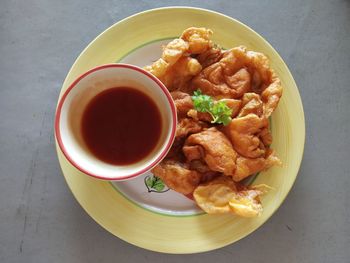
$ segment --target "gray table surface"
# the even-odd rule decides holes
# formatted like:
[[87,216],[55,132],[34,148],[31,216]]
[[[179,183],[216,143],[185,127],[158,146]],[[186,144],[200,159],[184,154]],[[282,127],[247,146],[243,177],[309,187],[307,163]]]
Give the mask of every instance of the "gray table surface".
[[[75,1],[33,0],[0,0],[0,262],[184,262],[350,262],[350,157],[350,124],[350,1],[247,1],[181,1],[120,1],[106,0],[102,1],[86,0]],[[192,255],[169,255],[147,251],[133,246],[111,235],[91,219],[74,199],[63,178],[56,155],[53,132],[53,121],[57,99],[64,77],[81,50],[102,31],[119,20],[137,12],[166,5],[189,5],[212,9],[241,20],[265,37],[278,51],[291,69],[302,95],[306,117],[307,136],[303,162],[295,185],[285,202],[270,220],[251,235],[232,245],[210,252]]]

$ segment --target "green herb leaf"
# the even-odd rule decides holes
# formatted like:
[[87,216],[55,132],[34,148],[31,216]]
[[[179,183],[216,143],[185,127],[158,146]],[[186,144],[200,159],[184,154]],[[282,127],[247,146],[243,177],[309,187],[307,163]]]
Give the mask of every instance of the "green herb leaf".
[[211,97],[207,95],[203,95],[200,90],[196,90],[198,91],[195,91],[193,96],[192,97],[195,109],[200,112],[209,112],[211,107],[213,106],[213,101]]
[[199,90],[195,91],[194,90],[194,95],[191,97],[193,101],[194,107],[197,111],[201,112],[205,112],[209,113],[212,117],[213,118],[212,123],[215,123],[227,125],[231,122],[232,109],[228,107],[224,101],[218,101],[214,102],[214,101],[210,96],[202,94],[203,93]]
[[219,101],[215,103],[211,109],[211,112],[215,117],[212,123],[221,123],[225,125],[228,125],[231,121],[232,109],[228,107],[224,101]]

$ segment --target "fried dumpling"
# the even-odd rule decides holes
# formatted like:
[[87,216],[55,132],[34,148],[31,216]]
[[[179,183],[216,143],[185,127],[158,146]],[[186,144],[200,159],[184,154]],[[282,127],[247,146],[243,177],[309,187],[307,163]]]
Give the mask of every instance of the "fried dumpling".
[[180,193],[185,194],[189,194],[193,192],[195,188],[199,185],[201,179],[201,175],[199,172],[189,169],[188,165],[178,162],[174,160],[168,159],[169,160],[164,160],[154,168],[152,169],[152,173],[156,176],[162,179],[165,184],[170,188]]
[[224,128],[227,134],[231,141],[234,148],[238,153],[244,157],[251,158],[256,158],[264,156],[266,149],[265,145],[260,141],[259,135],[264,128],[268,126],[268,120],[265,118],[260,118],[256,115],[251,113],[243,117],[235,118]]
[[176,129],[176,137],[185,137],[191,134],[200,132],[204,128],[208,126],[206,124],[202,122],[196,121],[190,118],[183,118],[179,120]]
[[277,106],[282,93],[282,88],[280,80],[275,73],[270,67],[268,59],[265,55],[259,52],[249,51],[245,46],[239,46],[225,52],[222,58],[217,62],[203,69],[200,74],[195,77],[192,81],[192,90],[199,89],[205,94],[218,98],[241,98],[245,93],[252,92],[259,94],[264,104],[264,116],[268,118]]
[[237,157],[236,153],[233,149],[231,144],[224,134],[214,127],[208,129],[201,132],[190,135],[187,139],[183,148],[183,151],[188,161],[203,159],[208,166],[212,171],[222,172],[226,175],[233,175],[235,170],[235,161]]
[[263,115],[264,110],[264,106],[259,94],[253,93],[245,93],[242,98],[242,107],[239,112],[238,117],[242,117],[252,113],[260,117]]
[[173,99],[177,110],[177,114],[178,118],[186,117],[189,110],[193,109],[193,102],[190,95],[187,93],[179,91],[174,91],[170,93]]
[[171,91],[176,90],[186,90],[192,79],[195,76],[201,71],[202,67],[196,59],[186,56],[178,59],[176,63],[168,67],[168,68],[164,74],[158,77],[167,88],[167,89]]
[[210,38],[212,31],[209,29],[192,27],[185,30],[182,34],[180,38],[173,40],[163,47],[162,57],[150,65],[143,68],[148,71],[160,79],[165,86],[171,91],[176,90],[186,90],[192,78],[198,74],[202,69],[202,67],[198,60],[190,56],[193,55],[198,55],[210,49],[212,45]]
[[257,158],[247,158],[240,156],[239,155],[236,161],[236,169],[234,174],[232,177],[234,181],[238,182],[244,179],[249,176],[265,170],[273,166],[280,166],[282,163],[272,150],[269,150],[266,154],[266,156]]
[[192,54],[200,54],[208,50],[212,45],[210,38],[213,33],[212,30],[202,27],[203,28],[191,27],[182,32],[181,39],[185,40],[188,43],[189,47],[189,53]]
[[222,57],[224,53],[219,47],[215,46],[212,47],[198,55],[196,58],[203,68],[205,68],[219,61]]
[[233,182],[231,178],[224,176],[220,176],[206,184],[200,185],[196,188],[193,194],[195,200],[198,206],[200,207],[209,214],[232,213],[244,217],[253,217],[260,216],[263,210],[263,208],[259,197],[266,192],[266,188],[258,187],[244,187]]

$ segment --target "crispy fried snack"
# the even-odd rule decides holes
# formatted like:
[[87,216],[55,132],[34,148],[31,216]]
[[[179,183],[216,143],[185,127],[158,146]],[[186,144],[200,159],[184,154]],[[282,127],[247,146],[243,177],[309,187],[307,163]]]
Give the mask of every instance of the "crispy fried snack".
[[240,46],[225,52],[222,59],[201,71],[201,73],[192,80],[192,91],[199,88],[204,93],[217,98],[241,98],[246,92],[253,92],[259,94],[264,104],[264,113],[265,117],[269,117],[276,107],[282,94],[282,87],[279,79],[272,69],[270,68],[268,59],[264,54],[252,51],[248,51],[246,47]]
[[225,98],[227,99],[222,99],[219,101],[224,101],[226,104],[232,111],[231,117],[233,118],[236,117],[239,112],[242,105],[242,101],[240,100],[235,99],[231,99]]
[[191,27],[185,30],[180,39],[175,39],[166,45],[163,49],[162,57],[156,61],[151,65],[145,67],[145,69],[160,79],[163,83],[170,91],[177,90],[186,90],[188,85],[193,77],[198,74],[202,70],[202,66],[196,59],[191,57],[191,55],[197,55],[210,50],[212,45],[210,38],[212,31],[208,29]]
[[224,53],[221,48],[217,47],[218,46],[214,46],[210,48],[197,56],[196,57],[196,58],[203,68],[205,68],[219,61],[222,57]]
[[263,103],[259,95],[255,93],[245,93],[242,98],[242,107],[239,112],[238,117],[242,117],[252,113],[260,117],[263,115],[264,108],[263,107]]
[[192,109],[187,112],[187,116],[195,120],[196,121],[202,121],[209,122],[209,124],[212,120],[212,118],[210,114],[206,112],[198,112],[197,110],[193,109]]
[[203,128],[207,127],[206,123],[198,122],[190,118],[184,118],[179,120],[176,129],[176,137],[185,137],[189,135],[190,134],[197,133],[203,130]]
[[167,46],[163,49],[162,58],[160,58],[167,62],[169,66],[174,65],[180,58],[184,56],[184,54],[188,51],[189,47],[189,46],[188,42],[187,42],[182,39],[175,39],[166,45]]
[[[260,200],[260,196],[265,193],[266,187],[262,185],[249,187],[243,186],[239,182],[249,176],[269,168],[274,165],[281,165],[281,162],[270,147],[272,140],[268,119],[277,106],[282,95],[281,83],[278,77],[270,67],[268,59],[264,54],[258,52],[250,51],[244,46],[235,47],[229,50],[223,50],[209,40],[213,32],[209,29],[192,27],[185,30],[179,38],[172,41],[163,47],[163,52],[161,58],[145,68],[161,80],[170,91],[177,110],[178,121],[175,140],[166,158],[152,170],[155,176],[160,177],[169,188],[186,195],[193,194],[195,202],[208,214],[229,213],[245,217],[252,217],[259,216],[263,209]],[[231,121],[227,126],[212,123],[213,118],[207,109],[219,102],[223,101],[232,110]],[[211,104],[201,112],[196,110],[191,97],[194,91],[199,89],[205,95],[213,97],[209,102],[203,99],[204,103]]]
[[189,57],[185,56],[180,58],[174,65],[170,66],[164,75],[159,78],[163,83],[170,91],[177,90],[186,90],[190,82],[195,75],[199,74],[202,68],[198,61],[194,58]]
[[175,39],[169,43],[163,49],[162,57],[156,61],[151,65],[145,67],[145,69],[160,79],[163,83],[169,90],[173,90],[181,88],[186,86],[191,79],[201,71],[202,67],[199,62],[195,59],[188,56],[189,47],[189,43],[181,39]]
[[257,158],[247,158],[240,156],[237,158],[236,163],[236,169],[234,174],[231,178],[236,182],[238,182],[251,175],[267,169],[273,166],[280,166],[282,163],[272,150],[268,150],[266,154],[266,156]]
[[162,81],[162,79],[165,75],[169,68],[177,62],[187,51],[189,47],[188,43],[181,39],[174,39],[174,40],[167,44],[163,49],[162,57],[156,61],[151,65],[144,67],[144,69],[148,71],[157,77]]
[[200,184],[201,174],[196,171],[189,169],[188,165],[172,160],[164,160],[151,171],[156,176],[162,179],[167,186],[172,189],[180,193],[185,194],[189,194],[193,192],[195,188]]
[[193,102],[190,95],[187,93],[179,91],[174,91],[170,93],[173,99],[177,110],[177,114],[178,118],[186,117],[189,110],[193,109]]
[[206,184],[200,185],[196,188],[193,194],[195,200],[198,206],[200,207],[209,214],[232,213],[244,217],[253,217],[260,216],[263,210],[260,200],[260,196],[266,192],[261,186],[255,187],[254,186],[249,188],[243,187],[234,182],[229,177],[221,176]]
[[210,49],[212,45],[210,38],[213,33],[212,30],[205,28],[201,28],[191,27],[187,29],[182,33],[181,38],[189,44],[189,53],[192,54],[200,54]]
[[231,144],[224,134],[214,127],[195,134],[190,135],[187,139],[183,148],[183,151],[188,161],[198,160],[203,159],[208,166],[212,171],[222,172],[226,175],[233,175],[235,170],[235,161],[237,157],[236,153],[233,149]]
[[189,45],[187,42],[181,39],[174,39],[174,40],[168,43],[163,49],[162,57],[156,61],[151,65],[145,67],[145,69],[154,75],[159,78],[163,76],[165,74],[169,67],[173,65],[188,51]]
[[266,118],[270,117],[272,113],[276,108],[282,95],[282,88],[281,83],[278,77],[274,74],[272,77],[271,84],[261,93],[261,97],[264,103],[264,114]]
[[[262,101],[259,95],[255,93],[245,93],[242,98],[242,107],[237,117],[242,117],[246,116],[250,114],[254,114],[260,118],[264,118],[263,113],[264,115],[264,106]],[[269,129],[269,123],[265,121],[265,126],[261,128],[260,132],[256,134],[263,144],[263,145],[267,147],[271,145],[272,141],[272,137],[271,133]]]
[[264,156],[266,151],[266,148],[259,137],[259,135],[268,125],[268,121],[266,118],[262,117],[259,118],[257,115],[251,113],[243,117],[234,118],[229,125],[224,128],[227,134],[231,141],[234,148],[241,156],[249,158],[256,158]]
[[178,159],[182,159],[182,148],[184,144],[185,140],[188,135],[202,131],[203,129],[208,127],[209,126],[205,123],[200,121],[196,121],[190,118],[181,118],[178,122],[177,124],[175,138],[174,142],[167,156],[173,158]]
[[234,73],[226,72],[225,64],[223,62],[224,58],[216,63],[206,68],[197,76],[192,80],[192,90],[200,89],[204,93],[216,98],[216,99],[227,98],[240,98],[244,93],[249,91],[251,85],[250,83],[251,81],[249,73],[247,69],[243,68]]

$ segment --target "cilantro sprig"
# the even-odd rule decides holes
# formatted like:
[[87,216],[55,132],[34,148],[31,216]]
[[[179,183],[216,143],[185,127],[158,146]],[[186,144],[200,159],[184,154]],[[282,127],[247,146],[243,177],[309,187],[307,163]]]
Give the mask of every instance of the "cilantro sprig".
[[210,122],[213,123],[228,125],[231,121],[232,109],[227,106],[225,102],[226,101],[214,101],[210,96],[203,94],[202,94],[201,90],[197,89],[199,90],[194,91],[194,95],[191,97],[194,105],[194,108],[199,112],[206,112],[210,114],[213,120]]

